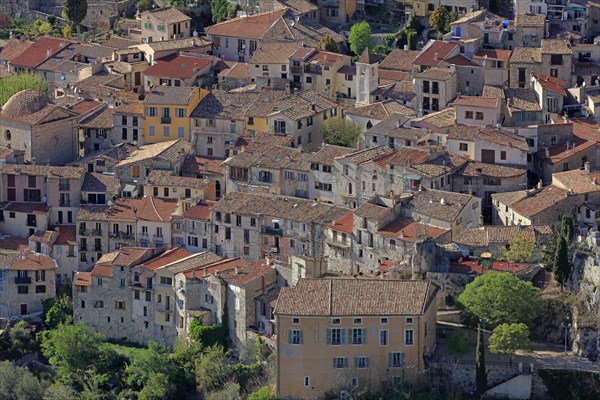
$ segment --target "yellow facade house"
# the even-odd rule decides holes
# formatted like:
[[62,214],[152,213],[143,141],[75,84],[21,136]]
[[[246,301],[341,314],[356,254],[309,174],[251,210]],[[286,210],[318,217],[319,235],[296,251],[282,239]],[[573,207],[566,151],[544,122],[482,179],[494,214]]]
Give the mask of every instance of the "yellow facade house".
[[179,139],[190,141],[190,116],[192,112],[202,99],[208,95],[209,91],[196,87],[189,87],[181,86],[177,87],[163,86],[159,86],[149,93],[144,101],[145,110],[144,127],[144,138],[145,144],[150,144],[164,142]]
[[413,382],[425,371],[424,356],[433,352],[435,344],[436,317],[438,286],[429,281],[336,278],[332,279],[300,279],[295,287],[281,289],[275,310],[277,337],[277,398],[302,399],[321,399],[325,394],[338,393],[340,398],[350,398],[366,388],[376,393],[385,385],[399,383],[403,381]]

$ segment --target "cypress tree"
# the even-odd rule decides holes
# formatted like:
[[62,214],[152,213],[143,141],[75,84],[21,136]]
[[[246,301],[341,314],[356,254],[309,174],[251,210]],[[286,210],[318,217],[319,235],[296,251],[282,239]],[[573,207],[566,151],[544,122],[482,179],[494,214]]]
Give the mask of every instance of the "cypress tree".
[[567,240],[564,235],[558,235],[558,243],[557,243],[553,267],[553,271],[555,279],[560,283],[561,287],[565,284],[569,276],[571,271],[571,267],[568,256],[568,247]]
[[561,232],[564,237],[566,240],[567,244],[568,244],[572,241],[573,237],[574,225],[572,216],[568,214],[564,214],[562,218],[561,225]]
[[483,395],[487,389],[487,373],[485,363],[485,356],[484,333],[480,324],[478,328],[478,334],[476,352],[476,388],[478,394]]

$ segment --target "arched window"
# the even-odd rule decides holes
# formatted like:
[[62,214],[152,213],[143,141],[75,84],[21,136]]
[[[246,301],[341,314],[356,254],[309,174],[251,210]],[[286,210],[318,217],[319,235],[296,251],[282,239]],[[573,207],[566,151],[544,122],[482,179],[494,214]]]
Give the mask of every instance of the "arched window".
[[5,139],[8,141],[12,140],[11,139],[11,134],[10,130],[7,129],[5,132]]

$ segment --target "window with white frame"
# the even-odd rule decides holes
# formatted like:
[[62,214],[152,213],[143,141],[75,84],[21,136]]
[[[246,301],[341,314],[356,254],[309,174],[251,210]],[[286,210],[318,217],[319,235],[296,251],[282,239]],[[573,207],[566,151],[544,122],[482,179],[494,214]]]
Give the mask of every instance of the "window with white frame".
[[404,367],[404,360],[405,356],[403,352],[390,352],[389,355],[389,362],[388,366],[391,368],[400,368]]

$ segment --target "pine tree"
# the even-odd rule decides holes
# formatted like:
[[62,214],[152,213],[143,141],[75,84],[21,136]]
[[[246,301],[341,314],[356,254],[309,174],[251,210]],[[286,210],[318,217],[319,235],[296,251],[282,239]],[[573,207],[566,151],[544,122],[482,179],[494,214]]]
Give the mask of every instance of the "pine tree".
[[485,356],[484,333],[480,324],[478,328],[478,334],[476,352],[476,387],[478,394],[483,395],[487,389],[487,373],[485,363]]
[[87,6],[88,8],[87,0],[65,0],[63,6],[63,17],[69,21],[77,27],[78,40],[80,35],[80,24],[85,18],[87,14]]
[[555,279],[559,282],[561,286],[564,286],[569,276],[571,271],[571,267],[568,256],[568,246],[567,241],[564,235],[558,235],[558,242],[556,248],[556,250],[553,267],[553,271]]

